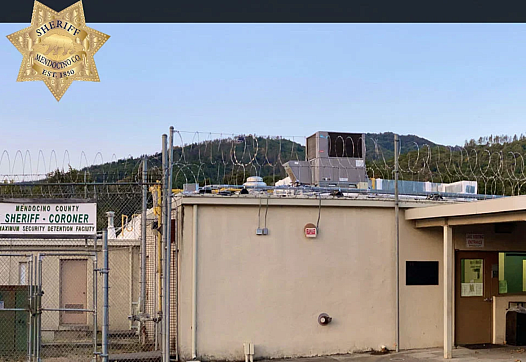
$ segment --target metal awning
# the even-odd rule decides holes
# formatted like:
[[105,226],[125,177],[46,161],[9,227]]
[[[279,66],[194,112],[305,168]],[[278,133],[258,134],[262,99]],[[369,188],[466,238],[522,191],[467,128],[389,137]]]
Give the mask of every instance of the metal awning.
[[517,196],[463,203],[443,205],[420,208],[414,208],[410,209],[405,212],[405,219],[414,221],[417,228],[464,225],[526,221],[526,195],[524,196]]

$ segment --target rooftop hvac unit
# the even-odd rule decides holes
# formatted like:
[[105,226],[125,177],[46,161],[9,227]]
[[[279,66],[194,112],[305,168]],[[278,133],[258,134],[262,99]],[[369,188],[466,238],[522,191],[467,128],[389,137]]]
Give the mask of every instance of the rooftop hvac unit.
[[325,132],[320,131],[307,138],[307,160],[310,161],[317,158],[351,158],[365,160],[365,135],[362,133],[353,133]]
[[292,181],[302,184],[310,184],[323,187],[331,186],[346,187],[357,187],[358,183],[365,182],[367,178],[365,164],[365,138],[363,133],[324,132],[320,131],[307,138],[307,161],[290,161],[284,164],[286,170]]

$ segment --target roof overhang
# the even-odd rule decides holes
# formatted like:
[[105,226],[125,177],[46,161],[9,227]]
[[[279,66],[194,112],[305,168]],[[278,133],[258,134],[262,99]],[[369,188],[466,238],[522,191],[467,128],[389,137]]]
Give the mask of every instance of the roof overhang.
[[514,196],[496,199],[477,201],[466,203],[453,204],[409,209],[405,211],[405,220],[415,221],[416,228],[437,227],[447,225],[468,225],[526,221],[526,196]]

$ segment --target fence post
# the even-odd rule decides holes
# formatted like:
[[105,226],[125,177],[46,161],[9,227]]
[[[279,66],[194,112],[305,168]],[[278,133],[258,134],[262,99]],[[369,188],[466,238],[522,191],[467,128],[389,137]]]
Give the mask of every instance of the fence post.
[[108,250],[108,237],[107,230],[102,230],[103,246],[103,269],[100,271],[103,275],[103,313],[102,336],[102,362],[108,362],[108,340],[109,318],[109,308],[108,304],[109,300],[109,296],[108,273],[109,269]]
[[171,202],[172,184],[171,175],[173,152],[173,134],[174,128],[170,126],[168,160],[165,179],[166,183],[165,192],[165,215],[165,230],[166,234],[165,239],[166,250],[165,265],[165,304],[164,308],[165,312],[164,314],[165,322],[165,349],[163,352],[163,360],[166,362],[170,362],[170,307],[171,297],[170,293],[171,269]]
[[31,347],[30,354],[31,352],[31,357],[30,361],[35,361],[36,355],[36,330],[37,332],[36,323],[36,311],[37,305],[36,300],[38,288],[37,273],[37,267],[38,259],[34,254],[31,258],[32,262],[31,273],[31,300],[30,309],[31,313],[30,318],[30,325],[31,343]]
[[39,362],[41,361],[40,352],[41,354],[41,330],[42,326],[41,322],[42,308],[42,294],[43,296],[42,287],[42,257],[40,253],[37,255],[36,278],[37,285],[36,306],[35,305],[36,310],[36,361]]
[[166,272],[166,246],[167,242],[166,238],[167,234],[166,210],[167,188],[167,165],[168,161],[167,156],[167,134],[162,134],[162,173],[161,214],[162,218],[161,222],[162,232],[162,271],[161,304],[163,313],[161,323],[161,339],[162,361],[167,362],[165,355],[166,348],[166,308],[166,281],[167,277]]
[[147,157],[146,154],[143,158],[142,179],[143,184],[142,187],[142,205],[141,228],[141,276],[140,283],[141,281],[140,298],[140,314],[145,313],[146,285],[146,230],[147,224],[146,220],[147,214],[147,196],[148,188],[146,184],[147,182]]
[[32,254],[28,259],[28,305],[29,309],[28,318],[28,347],[27,345],[28,351],[28,361],[32,361],[32,343],[33,333],[32,331],[33,325],[32,321],[33,317],[33,265],[34,257]]
[[98,295],[97,297],[98,289],[98,267],[97,244],[97,235],[94,235],[93,240],[94,247],[93,268],[93,291],[92,295],[93,311],[93,336],[94,352],[93,350],[94,357],[94,361],[96,361],[98,352],[97,349],[97,335],[98,329],[97,325],[98,311],[97,303],[98,305]]

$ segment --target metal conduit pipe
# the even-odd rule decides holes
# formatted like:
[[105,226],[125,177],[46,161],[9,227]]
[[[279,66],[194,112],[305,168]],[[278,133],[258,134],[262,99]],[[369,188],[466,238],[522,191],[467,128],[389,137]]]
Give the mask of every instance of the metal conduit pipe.
[[197,246],[198,234],[197,236],[198,228],[198,220],[197,216],[198,212],[198,207],[195,203],[193,206],[193,222],[192,245],[192,306],[192,359],[196,360],[197,356],[196,343],[196,338],[197,304]]
[[[155,268],[156,281],[152,284],[154,289],[152,293],[154,300],[154,308],[156,308],[155,313],[162,313],[161,299],[160,295],[161,281],[161,264],[162,258],[161,251],[161,235],[159,227],[161,224],[161,190],[160,185],[158,182],[148,190],[152,193],[153,203],[153,209],[154,213],[157,217],[157,233],[154,243],[156,263]],[[156,351],[158,348],[158,331],[160,318],[159,314],[151,319],[154,323],[154,345]],[[157,303],[155,303],[155,299],[157,299]]]
[[161,292],[161,286],[162,258],[162,254],[161,233],[159,228],[161,224],[162,220],[161,209],[161,202],[162,204],[161,196],[160,185],[156,186],[157,196],[157,208],[156,206],[157,214],[157,222],[158,220],[157,228],[158,226],[157,235],[157,263],[158,289],[157,294],[158,300],[157,307],[157,311],[162,313]]
[[159,228],[162,222],[161,207],[162,200],[161,199],[161,190],[160,185],[156,185],[155,189],[157,193],[157,205],[155,208],[157,216],[157,223],[158,227],[157,232],[157,241],[156,239],[157,247],[157,266],[156,270],[157,276],[157,315],[155,326],[156,330],[155,341],[156,349],[158,344],[157,342],[158,330],[159,322],[159,318],[162,314],[162,301],[161,296],[162,280],[161,276],[162,270],[162,254],[161,233]]
[[[133,304],[134,306],[133,297],[133,247],[129,245],[128,249],[128,253],[129,261],[128,259],[129,271],[129,283],[128,287],[129,309],[129,315],[132,316],[134,315]],[[134,322],[132,318],[129,318],[129,329],[132,330],[133,328],[133,324]]]

